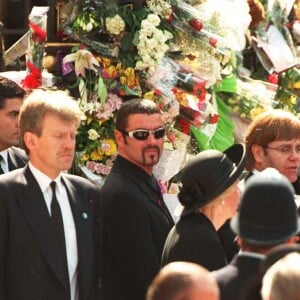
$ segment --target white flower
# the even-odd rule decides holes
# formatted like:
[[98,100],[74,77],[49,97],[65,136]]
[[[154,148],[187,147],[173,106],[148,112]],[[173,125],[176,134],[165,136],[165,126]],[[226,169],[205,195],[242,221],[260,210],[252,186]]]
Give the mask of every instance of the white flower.
[[119,35],[123,30],[124,32],[125,27],[125,23],[123,19],[118,15],[113,16],[115,17],[107,17],[105,20],[106,28],[108,32],[115,35]]
[[95,140],[99,138],[100,137],[96,130],[94,129],[89,129],[88,132],[88,138],[91,140]]
[[137,45],[138,53],[141,58],[141,60],[136,63],[137,70],[154,69],[158,63],[159,64],[162,59],[169,48],[166,42],[173,37],[171,33],[167,31],[163,31],[157,28],[160,23],[160,19],[157,15],[153,14],[149,14],[147,19],[143,20],[141,24],[141,28],[139,32],[139,41]]

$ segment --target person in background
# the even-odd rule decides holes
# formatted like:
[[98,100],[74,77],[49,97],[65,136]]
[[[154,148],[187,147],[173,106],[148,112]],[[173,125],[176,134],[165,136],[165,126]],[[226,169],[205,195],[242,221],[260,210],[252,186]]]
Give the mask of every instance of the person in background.
[[266,253],[279,244],[295,243],[299,240],[296,235],[300,230],[297,213],[297,208],[294,199],[294,192],[291,184],[286,177],[273,168],[268,168],[263,171],[252,176],[247,180],[242,197],[238,215],[231,220],[231,226],[233,230],[238,236],[238,243],[241,250],[228,265],[218,270],[213,272],[213,274],[217,281],[221,292],[221,300],[240,300],[245,299],[243,294],[250,284],[255,281],[259,274],[261,262],[264,258]]
[[245,148],[243,144],[235,144],[229,148],[223,153],[216,150],[206,150],[201,152],[186,165],[183,169],[180,176],[180,191],[178,195],[179,200],[184,207],[179,220],[169,233],[165,243],[162,258],[162,266],[174,261],[187,261],[199,264],[211,271],[218,269],[226,265],[227,261],[224,248],[217,231],[226,221],[236,214],[239,202],[240,194],[238,186],[239,178],[244,168],[246,160],[245,153]]
[[182,299],[195,300],[219,300],[219,290],[215,279],[209,271],[201,266],[190,262],[172,262],[161,269],[150,285],[147,292],[146,300],[178,300]]
[[[100,206],[100,189],[86,179],[66,173],[72,164],[75,148],[75,135],[83,114],[74,100],[62,91],[52,91],[36,90],[31,93],[22,105],[19,118],[21,140],[29,158],[28,166],[0,175],[0,299],[5,300],[21,299],[26,300],[38,299],[49,300],[98,300],[97,291],[98,287],[96,265],[95,234],[100,240],[101,224],[101,210],[95,206]],[[95,211],[99,213],[96,218]]]
[[245,136],[245,141],[247,157],[247,161],[246,168],[249,172],[245,180],[255,173],[259,172],[269,167],[274,168],[287,177],[290,182],[295,184],[296,192],[300,191],[297,187],[299,184],[297,171],[300,164],[300,121],[298,117],[289,112],[277,109],[264,112],[254,119],[247,129]]
[[296,252],[287,254],[287,255],[280,259],[276,262],[268,269],[263,278],[262,282],[262,286],[261,290],[262,300],[298,300],[300,293],[300,254]]
[[19,140],[20,137],[18,121],[18,117],[21,105],[23,104],[23,100],[25,96],[25,91],[18,84],[11,80],[7,78],[0,76],[0,174],[6,173],[10,171],[24,166],[28,160],[24,150],[20,149]]
[[165,204],[159,187],[153,173],[153,168],[158,162],[162,153],[165,130],[161,112],[153,101],[136,98],[124,102],[117,114],[115,136],[118,148],[118,154],[111,171],[101,189],[101,195],[104,203],[103,207],[104,215],[103,219],[104,225],[102,268],[103,273],[102,280],[102,290],[105,300],[140,300],[145,298],[147,288],[151,281],[160,269],[160,260],[165,239],[174,223],[172,217]]

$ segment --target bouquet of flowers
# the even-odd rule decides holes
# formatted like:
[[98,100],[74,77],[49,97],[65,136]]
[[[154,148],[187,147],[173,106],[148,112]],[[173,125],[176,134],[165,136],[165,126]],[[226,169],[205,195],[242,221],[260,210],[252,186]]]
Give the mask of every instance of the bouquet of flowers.
[[77,164],[82,167],[84,172],[96,174],[104,177],[109,174],[117,152],[114,136],[115,124],[115,114],[122,105],[122,100],[120,97],[126,95],[136,96],[140,94],[140,89],[139,82],[132,68],[124,68],[121,63],[116,64],[109,59],[98,56],[94,56],[88,49],[77,49],[72,53],[65,56],[63,60],[63,71],[65,75],[75,70],[77,78],[76,84],[80,94],[79,105],[86,117],[82,122],[78,130],[76,147],[77,153]]
[[27,73],[28,73],[22,83],[25,88],[29,88],[31,89],[36,88],[42,85],[42,71],[44,54],[45,50],[45,46],[47,34],[47,13],[50,7],[38,7],[34,6],[29,16],[29,33],[28,48],[26,57],[26,61]]

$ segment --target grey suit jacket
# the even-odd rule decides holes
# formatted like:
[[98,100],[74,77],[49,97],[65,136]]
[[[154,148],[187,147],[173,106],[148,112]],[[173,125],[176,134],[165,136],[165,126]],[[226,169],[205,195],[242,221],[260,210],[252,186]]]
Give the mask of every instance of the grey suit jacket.
[[[59,261],[59,255],[55,246],[53,233],[50,223],[50,219],[42,193],[28,166],[0,176],[0,300],[30,300],[34,299],[47,300],[65,300],[70,299],[69,282],[65,277],[62,265]],[[95,235],[101,231],[99,218],[96,220],[94,205],[100,203],[100,190],[85,179],[73,175],[63,174],[62,178],[67,190],[76,228],[78,253],[78,277],[80,300],[91,300],[96,299],[97,289],[95,250]]]

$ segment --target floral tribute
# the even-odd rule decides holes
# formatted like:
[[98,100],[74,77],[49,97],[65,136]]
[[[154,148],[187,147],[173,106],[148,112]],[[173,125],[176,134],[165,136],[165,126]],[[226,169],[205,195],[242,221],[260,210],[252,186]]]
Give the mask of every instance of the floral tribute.
[[28,48],[26,56],[26,60],[27,74],[22,83],[25,88],[32,89],[40,87],[42,84],[42,77],[43,59],[45,50],[45,46],[47,35],[47,13],[50,7],[33,7],[33,8],[29,16],[29,33]]
[[[216,84],[223,80],[223,70],[232,70],[235,51],[242,49],[243,45],[240,38],[232,37],[233,30],[224,24],[219,16],[219,12],[209,14],[203,6],[193,6],[181,0],[134,0],[129,2],[121,0],[76,0],[68,13],[69,17],[62,25],[61,29],[66,37],[81,42],[85,48],[78,49],[64,58],[64,72],[75,70],[77,80],[76,84],[80,93],[80,106],[87,116],[79,130],[77,147],[79,164],[95,174],[107,175],[112,164],[116,151],[113,135],[115,113],[126,98],[137,96],[151,99],[157,103],[163,112],[167,129],[165,148],[174,154],[177,150],[183,153],[190,152],[194,154],[204,149],[213,148],[223,150],[233,143],[233,126],[230,122],[228,107],[220,100],[215,90]],[[179,159],[173,160],[172,170],[175,161],[181,164],[186,155],[178,155]]]
[[89,50],[82,48],[64,57],[63,62],[63,71],[65,75],[75,70],[77,78],[76,84],[78,87],[80,95],[79,105],[86,117],[82,122],[78,130],[76,147],[77,153],[77,162],[79,166],[83,167],[85,172],[89,172],[100,175],[104,177],[109,174],[114,160],[117,153],[117,149],[114,137],[115,121],[115,114],[122,105],[122,101],[121,96],[127,95],[136,96],[140,94],[140,89],[139,82],[132,68],[125,68],[119,63],[115,63],[110,59],[98,56],[94,56]]

